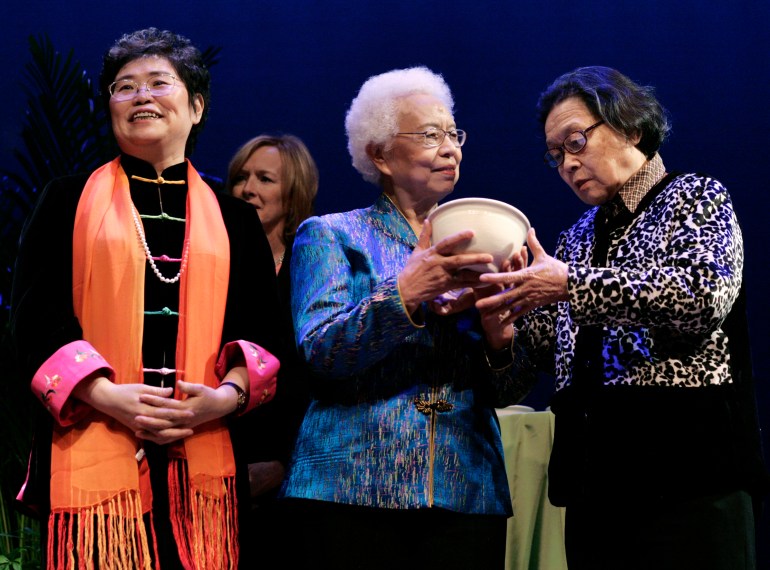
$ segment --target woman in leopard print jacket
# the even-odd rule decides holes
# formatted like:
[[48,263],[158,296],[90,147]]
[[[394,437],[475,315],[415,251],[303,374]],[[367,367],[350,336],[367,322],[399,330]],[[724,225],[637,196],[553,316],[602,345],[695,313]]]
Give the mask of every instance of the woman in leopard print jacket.
[[705,175],[668,173],[657,151],[669,128],[665,112],[648,87],[641,87],[614,69],[588,66],[561,76],[541,95],[538,108],[547,143],[546,161],[590,209],[560,237],[554,258],[545,252],[532,229],[527,240],[534,258],[529,266],[517,272],[484,275],[481,280],[507,284],[505,292],[476,302],[480,310],[498,310],[501,322],[516,322],[516,343],[525,348],[529,365],[554,372],[557,384],[552,408],[556,416],[556,432],[549,470],[551,502],[567,507],[566,540],[569,569],[755,568],[754,505],[767,483],[761,460],[742,291],[743,247],[740,229],[728,193],[719,181]]

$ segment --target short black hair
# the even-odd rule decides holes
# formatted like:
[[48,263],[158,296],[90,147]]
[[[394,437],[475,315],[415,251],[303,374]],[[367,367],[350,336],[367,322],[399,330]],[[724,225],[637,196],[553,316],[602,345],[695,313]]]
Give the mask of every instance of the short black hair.
[[199,123],[193,126],[186,143],[185,156],[189,156],[194,148],[195,142],[206,120],[210,105],[210,73],[205,64],[201,53],[187,38],[169,31],[151,27],[128,34],[120,38],[104,55],[102,69],[99,79],[100,92],[105,109],[109,109],[109,87],[122,67],[132,61],[147,56],[159,56],[168,60],[187,89],[191,102],[197,93],[203,97],[204,107]]
[[649,159],[654,156],[670,131],[670,125],[666,111],[654,96],[652,87],[639,85],[615,69],[599,66],[591,66],[578,68],[559,77],[540,95],[537,106],[538,119],[543,126],[554,106],[571,97],[578,97],[596,118],[602,120],[617,131],[629,136],[639,135],[640,139],[636,147]]

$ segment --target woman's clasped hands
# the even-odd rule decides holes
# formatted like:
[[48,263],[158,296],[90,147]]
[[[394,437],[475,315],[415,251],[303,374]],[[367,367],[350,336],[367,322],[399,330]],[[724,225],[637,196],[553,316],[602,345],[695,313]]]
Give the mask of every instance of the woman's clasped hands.
[[[75,396],[99,411],[113,418],[130,429],[137,438],[153,441],[161,446],[193,435],[195,427],[231,413],[237,406],[237,392],[231,388],[227,387],[219,389],[180,380],[175,383],[178,390],[185,399],[174,399],[172,387],[158,387],[142,384],[116,384],[101,375],[80,383],[75,390]],[[245,367],[237,367],[228,372],[228,380],[243,376],[244,381],[238,382],[242,386],[248,386],[248,378]]]

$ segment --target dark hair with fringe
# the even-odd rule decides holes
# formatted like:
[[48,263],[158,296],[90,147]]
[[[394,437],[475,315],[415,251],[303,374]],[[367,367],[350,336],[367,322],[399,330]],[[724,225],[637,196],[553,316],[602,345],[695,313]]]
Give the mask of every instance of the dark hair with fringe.
[[165,58],[172,64],[178,77],[185,84],[191,103],[195,94],[200,94],[204,102],[203,112],[199,123],[193,126],[185,146],[185,156],[189,157],[194,148],[197,137],[206,121],[210,105],[210,74],[203,60],[201,53],[187,38],[169,31],[152,27],[124,35],[104,54],[102,70],[99,79],[100,92],[105,108],[109,110],[109,87],[121,69],[127,64],[134,60],[149,56],[157,56]]
[[557,78],[540,96],[537,106],[538,121],[543,125],[554,106],[571,97],[578,97],[596,118],[604,120],[607,125],[629,137],[639,135],[640,139],[636,147],[649,159],[654,156],[670,131],[670,125],[666,111],[654,96],[652,87],[641,86],[615,69],[599,66],[590,66],[576,69]]

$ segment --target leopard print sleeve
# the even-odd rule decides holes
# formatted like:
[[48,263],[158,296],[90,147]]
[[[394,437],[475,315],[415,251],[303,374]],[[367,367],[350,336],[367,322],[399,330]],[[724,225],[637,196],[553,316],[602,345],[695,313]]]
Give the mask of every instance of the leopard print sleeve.
[[[743,263],[743,246],[741,234],[728,193],[720,181],[693,173],[676,177],[630,225],[611,233],[607,267],[592,267],[588,260],[569,260],[570,309],[577,324],[606,324],[666,328],[693,333],[706,333],[719,327],[735,301],[740,287]],[[575,238],[577,224],[565,240]]]

